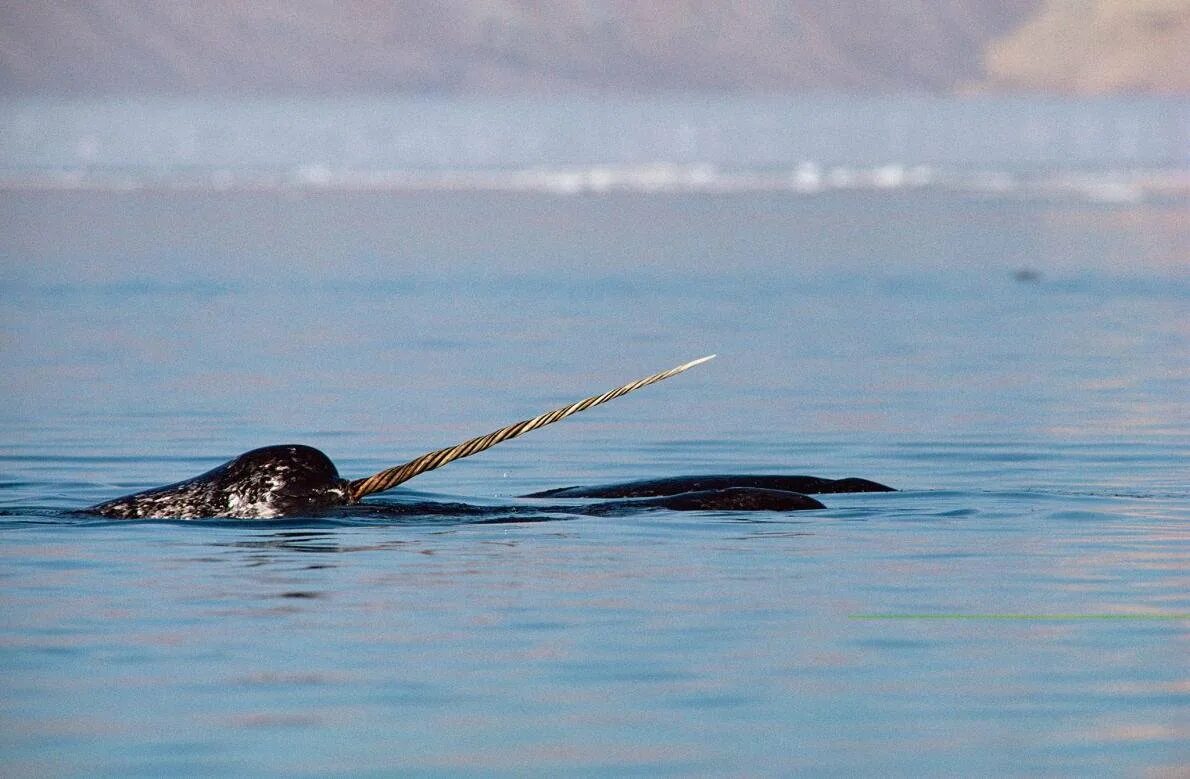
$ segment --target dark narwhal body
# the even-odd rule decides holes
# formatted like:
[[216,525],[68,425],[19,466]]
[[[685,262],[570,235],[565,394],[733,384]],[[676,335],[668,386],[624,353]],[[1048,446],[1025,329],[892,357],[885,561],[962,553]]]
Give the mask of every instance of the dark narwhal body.
[[[342,478],[331,460],[320,450],[304,445],[279,445],[254,449],[191,479],[113,499],[91,507],[89,511],[113,518],[130,519],[160,518],[191,519],[214,517],[257,519],[317,515],[348,507],[356,502],[351,496],[350,482]],[[444,504],[441,509],[462,514],[511,515],[554,513],[609,515],[649,510],[791,511],[824,508],[823,504],[804,493],[823,493],[889,491],[888,487],[860,479],[833,480],[802,476],[721,475],[681,477],[590,487],[570,487],[521,496],[525,498],[602,498],[598,503],[558,505],[530,504],[474,507]],[[438,508],[425,504],[360,504],[362,515],[440,513]]]
[[885,485],[859,478],[830,479],[796,475],[708,475],[700,476],[663,478],[592,487],[573,487],[559,488],[533,493],[522,497],[540,498],[549,497],[574,498],[643,498],[672,495],[684,492],[735,489],[762,490],[814,494],[829,494],[895,491]]
[[[191,479],[113,499],[91,507],[88,511],[115,518],[164,518],[193,519],[211,517],[262,519],[319,514],[356,505],[364,496],[389,489],[421,473],[484,450],[496,444],[669,377],[712,358],[706,357],[637,381],[445,449],[434,451],[366,478],[349,481],[341,478],[333,462],[321,451],[305,445],[281,445],[258,448]],[[585,505],[490,507],[475,510],[491,513],[561,512],[584,514],[609,514],[660,508],[675,510],[794,510],[823,508],[822,504],[802,493],[888,491],[888,487],[860,479],[832,480],[798,476],[706,476],[665,479],[593,488],[565,488],[523,497],[559,497],[632,498]],[[358,507],[370,512],[381,510],[381,503]],[[393,507],[408,515],[413,506]]]

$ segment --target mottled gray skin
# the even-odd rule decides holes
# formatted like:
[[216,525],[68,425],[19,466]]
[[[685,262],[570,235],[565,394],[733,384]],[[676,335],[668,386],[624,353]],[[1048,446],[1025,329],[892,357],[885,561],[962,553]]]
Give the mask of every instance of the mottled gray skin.
[[320,510],[348,504],[347,482],[340,477],[332,461],[321,451],[305,445],[279,445],[255,449],[209,471],[187,480],[125,496],[93,506],[88,511],[115,518],[170,518],[189,519],[210,517],[267,518],[316,513]]
[[596,498],[622,498],[594,503],[557,505],[523,504],[501,507],[438,503],[367,503],[350,506],[348,482],[340,477],[332,461],[318,449],[301,445],[281,445],[255,449],[201,475],[177,483],[117,498],[87,509],[107,517],[130,519],[153,518],[169,519],[228,518],[261,519],[346,512],[352,515],[405,517],[413,514],[475,516],[491,515],[510,516],[557,513],[588,515],[610,515],[652,510],[792,511],[825,508],[820,502],[802,493],[888,491],[892,488],[862,479],[832,480],[801,476],[703,476],[679,477],[597,487],[574,487],[546,491],[523,497]]

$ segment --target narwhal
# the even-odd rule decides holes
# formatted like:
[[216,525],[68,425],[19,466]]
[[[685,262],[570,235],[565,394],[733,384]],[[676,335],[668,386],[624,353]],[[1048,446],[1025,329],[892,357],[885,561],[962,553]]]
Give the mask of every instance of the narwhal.
[[[357,505],[375,512],[383,504],[360,504],[364,497],[390,489],[414,477],[683,372],[716,356],[710,355],[683,364],[452,446],[428,453],[365,478],[350,480],[343,479],[331,459],[317,448],[297,444],[275,445],[251,450],[207,472],[184,481],[123,496],[97,504],[85,510],[112,518],[153,518],[172,519],[227,518],[260,519],[315,515]],[[522,496],[528,498],[628,498],[595,504],[531,507],[531,511],[600,514],[659,508],[675,510],[798,510],[825,507],[806,493],[890,491],[889,487],[862,479],[832,480],[801,476],[739,476],[680,477],[590,488],[573,487]],[[503,510],[523,514],[525,505],[503,509],[483,507],[485,513]]]

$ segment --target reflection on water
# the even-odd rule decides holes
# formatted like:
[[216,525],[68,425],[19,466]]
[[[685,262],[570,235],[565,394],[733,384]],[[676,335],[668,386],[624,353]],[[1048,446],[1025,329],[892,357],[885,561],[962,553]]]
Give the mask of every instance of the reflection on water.
[[[1083,206],[901,194],[812,199],[787,196],[566,198],[473,196],[5,195],[4,257],[0,485],[0,746],[8,775],[410,772],[977,774],[1175,774],[1187,761],[1187,620],[1150,617],[1188,613],[1187,459],[1187,230],[1183,206]],[[255,446],[295,440],[324,448],[346,476],[359,476],[709,350],[722,356],[708,367],[413,481],[399,499],[421,510],[271,522],[113,522],[68,512],[110,496],[191,476]],[[904,489],[896,493],[823,496],[827,510],[790,513],[667,512],[599,517],[499,514],[517,495],[555,487],[724,470],[867,477]],[[858,619],[894,615],[1085,615],[1085,619]],[[1023,266],[1041,272],[1029,285],[1011,278]]]

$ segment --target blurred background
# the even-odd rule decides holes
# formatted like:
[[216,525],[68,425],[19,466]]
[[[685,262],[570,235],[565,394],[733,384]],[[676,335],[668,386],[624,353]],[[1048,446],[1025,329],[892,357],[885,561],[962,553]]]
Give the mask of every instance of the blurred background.
[[1115,176],[1061,181],[1104,197],[1131,198],[1148,188],[1186,188],[1184,177],[1136,176],[1136,168],[1185,168],[1189,142],[1190,4],[1183,0],[925,0],[911,4],[815,0],[639,3],[617,0],[390,2],[225,2],[210,0],[164,4],[138,0],[9,4],[0,12],[0,88],[5,100],[0,136],[0,179],[10,185],[111,186],[159,183],[211,186],[362,186],[391,188],[542,188],[552,190],[873,187],[922,186],[961,177],[967,186],[1004,188],[1015,183],[1010,176],[1090,169]]
[[[68,437],[96,426],[85,446],[137,451],[159,445],[172,454],[234,450],[295,433],[369,435],[385,461],[394,439],[446,441],[557,400],[712,351],[724,352],[699,436],[758,436],[757,418],[775,420],[779,435],[849,431],[856,435],[1055,429],[1075,435],[1086,415],[1081,392],[1107,393],[1102,431],[1177,414],[1167,380],[1183,337],[1168,296],[1185,288],[1190,148],[1190,0],[922,0],[913,4],[827,0],[638,3],[619,0],[380,2],[60,1],[5,4],[0,13],[0,275],[6,293],[6,376],[13,438],[68,446],[31,422],[58,420]],[[656,437],[685,434],[683,409],[640,401]],[[97,424],[151,408],[212,439],[189,440],[160,419]],[[1145,377],[1167,382],[1150,395],[1119,391]],[[1112,336],[1122,319],[1147,323],[1134,340]],[[1106,296],[1126,308],[1103,316],[1084,295]],[[1107,348],[1123,377],[1100,376]],[[691,398],[709,389],[690,376]]]
[[649,93],[661,90],[728,91],[963,91],[1024,89],[1088,95],[1118,93],[1184,94],[1190,86],[1184,55],[1190,41],[1185,0],[923,0],[911,4],[813,0],[743,0],[731,3],[679,0],[644,4],[623,0],[489,0],[444,0],[436,3],[366,0],[239,3],[221,0],[163,4],[140,0],[54,0],[33,4],[8,4],[3,14],[3,74],[6,93],[239,93],[340,94],[345,92],[458,93],[494,94],[525,91],[555,94],[594,89]]

